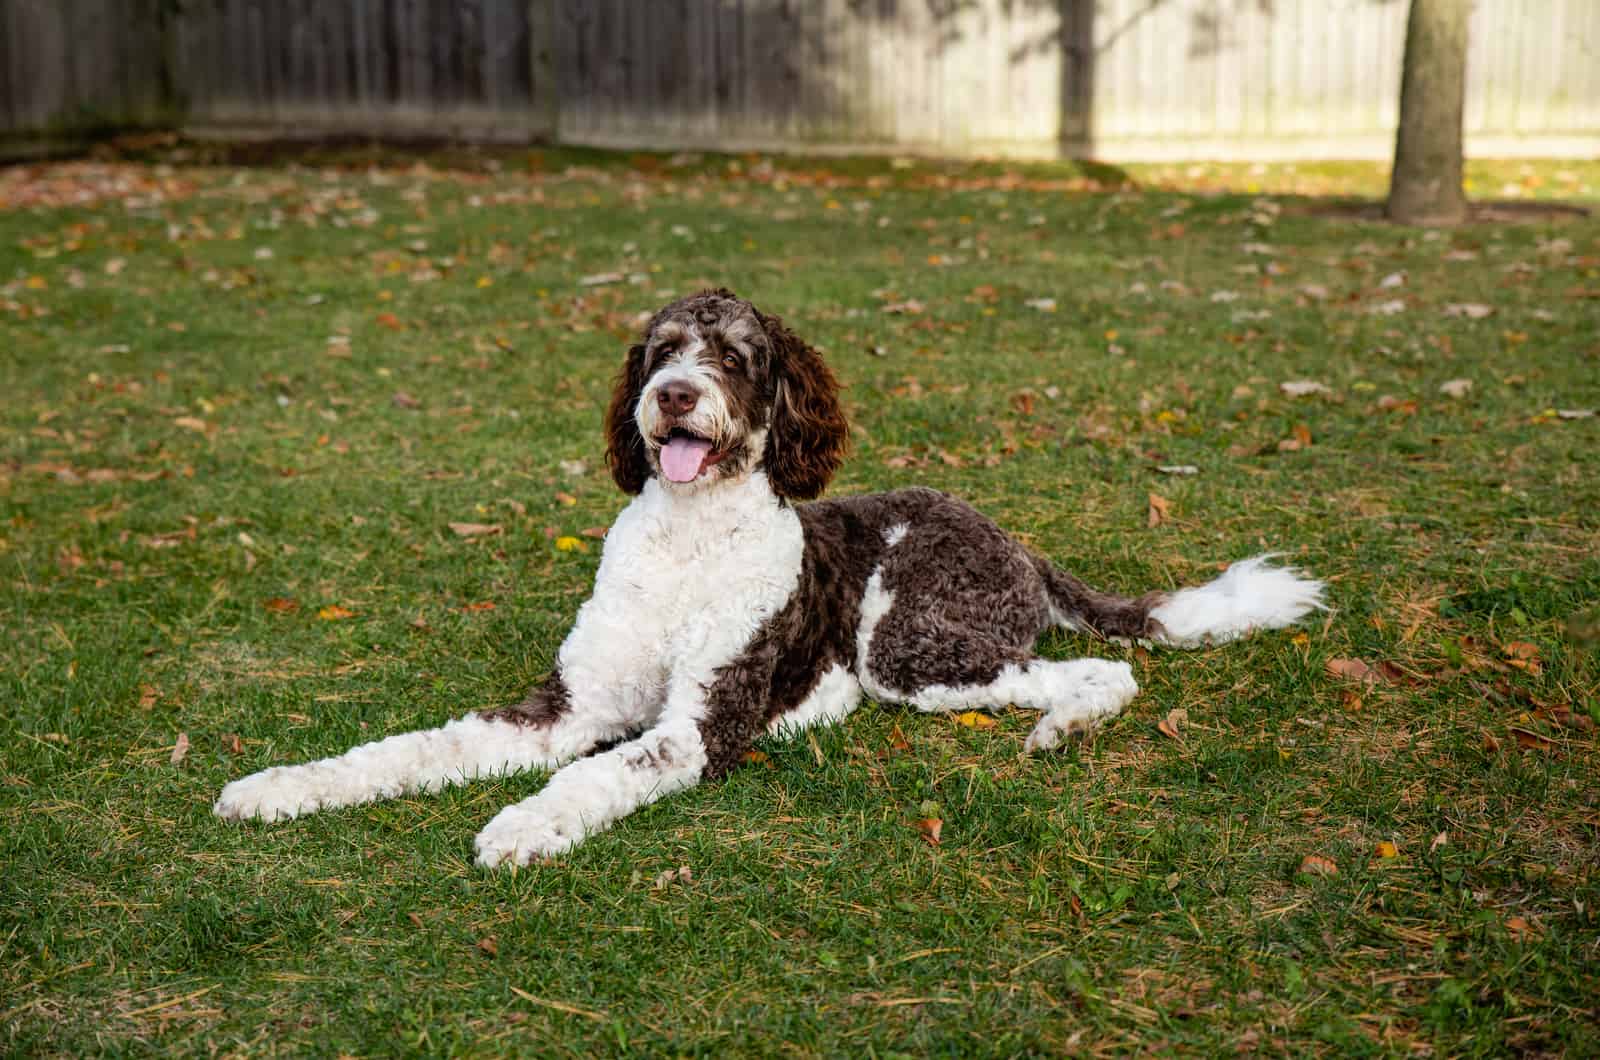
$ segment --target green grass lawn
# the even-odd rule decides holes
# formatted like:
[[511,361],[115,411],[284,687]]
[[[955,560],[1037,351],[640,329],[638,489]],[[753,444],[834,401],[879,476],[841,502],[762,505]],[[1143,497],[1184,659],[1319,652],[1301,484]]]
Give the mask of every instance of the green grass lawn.
[[[258,168],[153,162],[0,171],[0,1049],[7,1053],[934,1054],[1167,1051],[1350,1054],[1600,1052],[1600,796],[1595,719],[1600,715],[1600,418],[1579,416],[1600,406],[1600,220],[1565,218],[1425,233],[1328,215],[1314,195],[1380,191],[1378,168],[1154,167],[1096,182],[1094,169],[569,154],[370,165],[354,154]],[[705,285],[732,286],[821,346],[847,385],[855,446],[835,494],[919,483],[957,492],[1091,583],[1132,593],[1205,580],[1225,561],[1272,549],[1329,581],[1333,610],[1306,627],[1203,653],[1143,652],[1053,633],[1041,650],[1132,659],[1144,692],[1090,743],[1032,758],[1019,753],[1032,716],[1006,712],[992,728],[869,706],[835,729],[768,745],[731,779],[657,803],[552,863],[490,874],[473,868],[471,839],[500,807],[538,791],[544,776],[521,775],[267,827],[224,825],[209,810],[225,781],[508,701],[545,672],[592,579],[603,529],[623,504],[600,460],[601,405],[640,314]],[[1600,201],[1600,164],[1475,167],[1482,192]],[[1326,392],[1289,397],[1285,381],[1320,382]],[[938,846],[916,823],[942,820]]]

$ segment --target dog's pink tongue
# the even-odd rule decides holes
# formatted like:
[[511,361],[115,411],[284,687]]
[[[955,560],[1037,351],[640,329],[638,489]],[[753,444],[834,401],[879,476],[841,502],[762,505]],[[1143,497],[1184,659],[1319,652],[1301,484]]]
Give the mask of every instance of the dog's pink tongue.
[[671,481],[685,483],[694,480],[701,472],[704,462],[712,447],[709,441],[680,436],[671,437],[661,450],[660,459],[662,470]]

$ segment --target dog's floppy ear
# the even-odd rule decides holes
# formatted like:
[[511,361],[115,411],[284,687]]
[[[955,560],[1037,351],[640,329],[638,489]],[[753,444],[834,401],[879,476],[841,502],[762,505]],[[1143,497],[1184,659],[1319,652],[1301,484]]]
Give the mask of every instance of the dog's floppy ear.
[[844,457],[848,441],[848,427],[838,397],[839,383],[820,355],[775,318],[759,314],[772,348],[772,371],[776,380],[771,424],[762,460],[774,492],[786,499],[808,500],[821,494]]
[[645,444],[636,422],[635,413],[645,382],[645,345],[635,345],[630,348],[624,365],[617,377],[606,416],[607,463],[617,486],[627,494],[639,494],[651,473]]

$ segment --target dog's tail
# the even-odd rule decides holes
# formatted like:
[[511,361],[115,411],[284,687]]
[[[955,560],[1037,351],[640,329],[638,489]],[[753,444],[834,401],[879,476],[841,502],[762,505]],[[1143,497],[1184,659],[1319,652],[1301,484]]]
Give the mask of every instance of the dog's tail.
[[1053,618],[1058,625],[1108,638],[1142,641],[1175,648],[1196,648],[1238,639],[1260,629],[1274,629],[1291,625],[1315,610],[1323,609],[1323,583],[1303,576],[1293,568],[1269,566],[1270,554],[1233,563],[1222,575],[1204,585],[1130,598],[1097,591],[1039,556],[1034,561],[1046,584]]

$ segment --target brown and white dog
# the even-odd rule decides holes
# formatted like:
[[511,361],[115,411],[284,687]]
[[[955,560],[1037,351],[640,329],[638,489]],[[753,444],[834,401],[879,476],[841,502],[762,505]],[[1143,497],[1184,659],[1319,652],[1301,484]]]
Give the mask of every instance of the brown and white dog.
[[789,733],[843,719],[867,696],[932,712],[1019,706],[1041,712],[1026,749],[1047,749],[1119,712],[1138,692],[1128,664],[1098,659],[1048,660],[1034,655],[1034,641],[1051,624],[1105,637],[1191,648],[1291,624],[1321,605],[1322,585],[1258,558],[1235,564],[1209,585],[1132,599],[1096,591],[1022,546],[967,504],[923,488],[805,503],[822,492],[842,458],[848,436],[834,376],[816,352],[781,323],[723,289],[679,300],[657,312],[628,354],[607,414],[608,463],[618,487],[633,497],[608,532],[596,582],[547,679],[516,706],[465,716],[436,729],[396,735],[311,764],[272,768],[226,785],[213,809],[221,818],[274,820],[465,781],[481,775],[530,768],[556,771],[539,794],[502,810],[476,838],[480,865],[521,864],[568,849],[643,805],[734,768],[759,735]]

